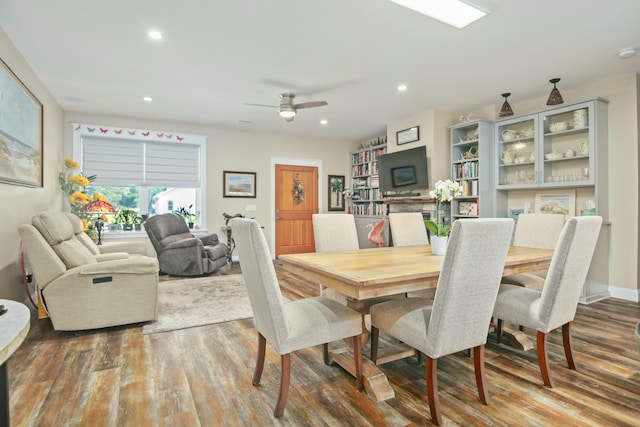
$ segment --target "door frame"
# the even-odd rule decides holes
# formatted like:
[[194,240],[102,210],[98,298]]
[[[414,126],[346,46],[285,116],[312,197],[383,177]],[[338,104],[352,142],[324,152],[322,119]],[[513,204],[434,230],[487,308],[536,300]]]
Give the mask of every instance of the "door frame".
[[322,197],[323,191],[323,181],[322,160],[290,157],[285,157],[271,156],[270,161],[270,172],[271,176],[270,183],[270,193],[271,197],[270,204],[270,225],[272,238],[270,240],[270,249],[272,254],[275,254],[275,239],[276,217],[275,212],[276,204],[275,181],[275,168],[277,164],[296,166],[304,166],[317,167],[318,171],[318,213],[323,211]]

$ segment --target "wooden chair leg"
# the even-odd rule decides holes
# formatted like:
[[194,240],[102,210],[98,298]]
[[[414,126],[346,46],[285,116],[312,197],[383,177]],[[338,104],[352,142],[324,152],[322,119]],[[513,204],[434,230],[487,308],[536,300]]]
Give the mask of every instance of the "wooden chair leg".
[[551,378],[549,369],[547,353],[546,344],[547,338],[547,334],[539,331],[537,333],[537,351],[540,368],[544,384],[549,387],[553,387],[553,382]]
[[498,344],[502,343],[501,342],[503,321],[502,320],[502,319],[497,319],[496,334],[496,339]]
[[575,370],[577,369],[573,355],[572,349],[570,321],[562,326],[563,341],[563,345],[565,354],[568,364],[569,369]]
[[377,361],[378,348],[379,338],[379,329],[372,326],[371,329],[371,343],[370,358],[373,362],[375,365]]
[[280,390],[278,399],[274,413],[274,416],[277,418],[282,416],[287,402],[290,382],[290,363],[291,361],[290,354],[281,355],[281,371]]
[[473,349],[474,359],[474,368],[478,392],[480,401],[486,405],[488,405],[490,401],[488,390],[486,385],[485,374],[484,351],[484,345],[480,345]]
[[252,382],[253,385],[256,386],[260,384],[261,377],[263,370],[265,360],[266,340],[264,336],[259,333],[258,336],[259,340],[258,344],[257,359],[253,377]]
[[362,391],[364,387],[363,386],[363,366],[362,343],[361,345],[362,335],[357,335],[352,338],[353,351],[355,362],[356,387],[358,391]]
[[437,359],[434,359],[427,355],[425,355],[426,359],[426,366],[425,371],[427,390],[427,395],[432,421],[435,425],[442,425],[442,420],[438,393],[437,376]]
[[323,344],[323,358],[325,366],[330,364],[329,351],[329,345],[330,344],[327,343]]

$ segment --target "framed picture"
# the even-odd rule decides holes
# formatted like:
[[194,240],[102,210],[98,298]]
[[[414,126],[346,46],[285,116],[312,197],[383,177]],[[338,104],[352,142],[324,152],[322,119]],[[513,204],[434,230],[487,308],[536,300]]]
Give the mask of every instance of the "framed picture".
[[540,191],[536,193],[535,206],[535,212],[545,214],[565,214],[565,221],[574,216],[575,216],[576,190],[550,190],[548,191]]
[[43,163],[42,155],[43,151],[43,106],[38,100],[12,71],[5,62],[0,59],[0,111],[0,182],[33,187],[42,187]]
[[397,145],[400,145],[412,142],[419,141],[419,126],[415,126],[401,131],[396,132]]
[[256,172],[223,171],[223,197],[254,198],[256,198]]
[[416,172],[414,166],[405,166],[401,167],[391,168],[392,182],[393,187],[398,187],[412,185],[417,183]]
[[345,211],[344,193],[343,192],[345,188],[345,175],[328,175],[328,187],[329,191],[328,196],[328,211]]

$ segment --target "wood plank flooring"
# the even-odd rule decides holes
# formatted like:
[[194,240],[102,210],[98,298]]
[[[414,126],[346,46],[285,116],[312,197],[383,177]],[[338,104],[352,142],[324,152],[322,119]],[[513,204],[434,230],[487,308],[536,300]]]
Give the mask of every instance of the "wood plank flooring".
[[[292,355],[292,378],[289,400],[283,417],[277,421],[272,416],[279,385],[279,357],[268,345],[261,387],[251,386],[257,343],[257,337],[250,319],[151,335],[142,335],[140,324],[75,334],[53,331],[49,320],[34,320],[28,338],[8,362],[11,398],[11,426],[315,426],[389,426],[430,425],[429,408],[423,398],[426,393],[424,370],[413,357],[381,366],[396,393],[395,399],[376,404],[366,394],[355,391],[353,378],[340,368],[323,364],[321,346],[301,351]],[[550,364],[555,388],[543,387],[535,351],[521,352],[490,340],[486,349],[486,366],[491,402],[487,407],[478,401],[473,372],[473,360],[465,352],[449,356],[438,361],[438,380],[444,425],[541,426],[640,426],[640,356],[634,340],[634,326],[640,319],[640,304],[610,298],[587,306],[580,304],[573,328],[573,341],[578,372],[566,368],[560,333],[552,333],[549,338]],[[277,267],[284,295],[291,299],[317,295],[319,287]],[[535,333],[527,329],[526,334],[535,341]]]

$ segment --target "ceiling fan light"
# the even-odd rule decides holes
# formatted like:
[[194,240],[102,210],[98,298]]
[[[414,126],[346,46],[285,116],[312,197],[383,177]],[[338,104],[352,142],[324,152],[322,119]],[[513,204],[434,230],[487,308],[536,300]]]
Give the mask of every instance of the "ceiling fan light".
[[286,119],[287,118],[292,118],[296,115],[296,111],[294,108],[287,106],[281,106],[278,112],[280,116]]

